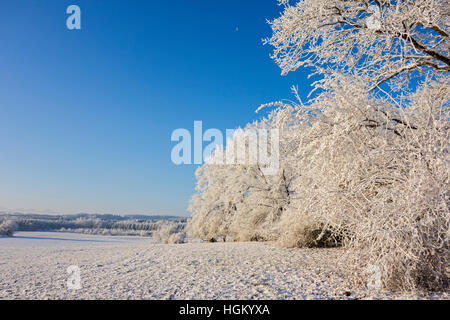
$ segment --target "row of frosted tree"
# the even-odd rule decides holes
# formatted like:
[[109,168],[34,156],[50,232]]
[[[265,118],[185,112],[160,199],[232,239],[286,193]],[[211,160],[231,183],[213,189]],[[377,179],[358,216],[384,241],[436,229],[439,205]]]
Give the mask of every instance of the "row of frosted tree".
[[173,233],[181,233],[184,229],[186,222],[186,218],[181,218],[158,216],[152,217],[142,216],[144,217],[135,216],[136,219],[127,219],[129,217],[109,215],[87,215],[55,216],[15,214],[0,215],[0,235],[12,236],[15,231],[57,231],[104,235],[130,235],[153,236],[163,230],[169,230],[169,236]]
[[450,25],[448,1],[428,0],[411,1],[393,0],[304,0],[293,3],[280,0],[281,16],[269,22],[274,33],[265,42],[273,47],[272,57],[284,74],[305,67],[312,71],[317,80],[307,101],[302,101],[297,88],[293,87],[294,99],[270,103],[259,108],[268,111],[267,116],[244,127],[249,130],[266,129],[279,129],[279,161],[277,173],[269,175],[259,163],[218,164],[214,159],[223,156],[227,149],[218,148],[197,171],[197,192],[191,200],[192,218],[188,225],[188,235],[211,241],[273,241],[287,247],[343,247],[342,262],[356,283],[367,283],[367,270],[378,270],[382,288],[394,290],[447,290],[449,281],[450,169],[449,144],[450,71],[449,44]]

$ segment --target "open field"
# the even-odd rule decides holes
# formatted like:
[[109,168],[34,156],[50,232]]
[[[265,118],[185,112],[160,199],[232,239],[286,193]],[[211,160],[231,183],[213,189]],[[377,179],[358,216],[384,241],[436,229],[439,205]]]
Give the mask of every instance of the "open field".
[[[345,281],[342,270],[330,263],[342,254],[341,249],[286,249],[278,248],[269,243],[190,243],[178,245],[158,244],[148,238],[91,236],[80,234],[41,232],[18,232],[14,238],[0,238],[0,299],[354,299],[413,298],[450,299],[448,294],[425,296],[412,296],[377,293],[362,289],[357,290]],[[82,288],[78,290],[68,290],[67,285],[67,268],[72,265],[79,265]]]

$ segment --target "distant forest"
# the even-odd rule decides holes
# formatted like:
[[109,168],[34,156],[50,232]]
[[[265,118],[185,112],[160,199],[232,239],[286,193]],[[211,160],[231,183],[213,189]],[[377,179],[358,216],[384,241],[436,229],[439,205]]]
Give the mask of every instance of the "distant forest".
[[4,213],[0,212],[0,221],[12,220],[16,222],[18,231],[48,231],[71,232],[90,234],[113,235],[129,235],[152,236],[153,232],[159,230],[165,225],[170,225],[175,227],[176,231],[183,231],[188,218],[172,216],[161,216],[132,215],[126,216],[107,214],[86,214],[64,215],[50,215],[36,214],[14,213]]

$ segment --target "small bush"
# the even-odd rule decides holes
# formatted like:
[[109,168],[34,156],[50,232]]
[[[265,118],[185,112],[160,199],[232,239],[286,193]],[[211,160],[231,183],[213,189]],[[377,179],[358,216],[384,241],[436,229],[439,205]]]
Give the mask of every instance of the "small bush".
[[162,224],[158,229],[153,232],[153,239],[160,242],[167,244],[180,244],[186,242],[186,236],[185,232],[181,229],[179,224],[171,223],[167,222]]
[[5,236],[13,236],[14,232],[17,231],[17,224],[15,221],[11,220],[4,220],[0,225],[0,235]]
[[184,232],[176,232],[178,233],[171,234],[168,239],[166,243],[171,244],[178,244],[185,243],[186,241],[186,236]]

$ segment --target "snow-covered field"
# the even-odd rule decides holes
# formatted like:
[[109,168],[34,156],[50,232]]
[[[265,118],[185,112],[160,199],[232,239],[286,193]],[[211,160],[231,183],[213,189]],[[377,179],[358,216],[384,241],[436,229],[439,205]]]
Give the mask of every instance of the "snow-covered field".
[[89,246],[124,244],[130,244],[144,241],[147,243],[152,242],[151,238],[144,238],[133,236],[110,236],[92,235],[75,233],[55,232],[18,232],[12,237],[0,237],[0,250],[6,247],[29,247],[33,248],[46,247],[60,247],[64,248],[66,247]]
[[[0,299],[317,299],[420,298],[449,299],[449,295],[445,294],[423,297],[394,295],[353,288],[346,282],[341,269],[331,263],[342,253],[340,249],[281,249],[269,243],[190,243],[178,245],[158,244],[148,238],[95,236],[80,234],[41,232],[19,232],[12,238],[0,238]],[[67,268],[72,265],[79,266],[82,289],[76,290],[68,289],[67,282],[68,277]]]

